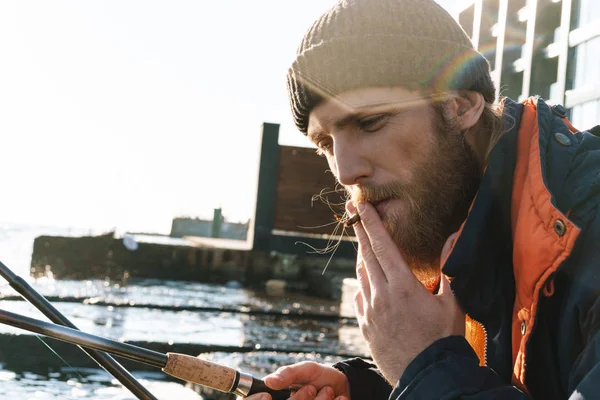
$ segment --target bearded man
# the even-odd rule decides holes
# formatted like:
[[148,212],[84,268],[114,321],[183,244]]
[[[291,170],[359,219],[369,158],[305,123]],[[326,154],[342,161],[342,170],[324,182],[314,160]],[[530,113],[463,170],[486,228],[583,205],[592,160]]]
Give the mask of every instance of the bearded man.
[[[507,99],[496,99],[488,64],[453,18],[432,0],[343,0],[318,19],[305,35],[287,77],[294,122],[327,159],[332,172],[349,193],[348,213],[361,215],[354,227],[359,244],[357,273],[360,289],[355,298],[357,320],[375,364],[357,358],[329,366],[306,362],[284,367],[264,379],[274,389],[300,385],[292,399],[480,399],[503,398],[570,399],[596,398],[600,392],[600,139],[588,132],[578,132],[567,122],[562,106],[549,107],[541,98],[531,98],[519,104]],[[250,399],[270,399],[266,394],[256,394]]]

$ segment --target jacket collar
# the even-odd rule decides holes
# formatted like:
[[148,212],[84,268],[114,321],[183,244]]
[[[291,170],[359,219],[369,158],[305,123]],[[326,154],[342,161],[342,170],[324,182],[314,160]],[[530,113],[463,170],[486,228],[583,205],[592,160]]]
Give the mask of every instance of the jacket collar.
[[506,98],[504,105],[504,113],[503,117],[506,131],[491,152],[479,189],[453,249],[444,266],[443,273],[452,278],[451,287],[463,310],[477,320],[481,321],[490,312],[490,304],[500,292],[506,293],[505,284],[514,285],[511,268],[505,268],[512,265],[511,207],[511,196],[516,155],[517,137],[523,106]]

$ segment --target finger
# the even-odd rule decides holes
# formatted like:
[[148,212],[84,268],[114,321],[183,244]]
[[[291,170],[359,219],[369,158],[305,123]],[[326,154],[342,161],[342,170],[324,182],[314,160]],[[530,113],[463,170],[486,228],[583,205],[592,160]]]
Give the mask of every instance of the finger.
[[334,389],[328,386],[325,386],[319,390],[316,397],[315,396],[315,400],[333,400],[333,399],[335,395]]
[[362,292],[358,291],[354,299],[354,306],[355,308],[357,321],[362,335],[365,340],[368,340],[369,336],[367,331],[365,330],[366,326],[365,310],[367,307],[367,303],[362,294]]
[[[359,243],[357,262],[357,276],[365,301],[371,303],[373,288],[382,288],[387,282],[385,275],[372,251],[370,251],[370,245],[368,237],[359,222],[353,225],[354,230]],[[346,206],[349,212],[356,212],[352,202],[348,202]]]
[[317,392],[316,388],[312,385],[306,385],[302,387],[296,392],[296,393],[289,398],[289,400],[311,400],[315,399]]
[[321,371],[319,364],[309,361],[305,361],[292,365],[279,368],[276,372],[265,377],[263,380],[268,387],[277,390],[283,389],[295,384],[303,384],[311,382],[318,378],[319,372]]
[[[379,261],[372,250],[369,238],[361,224],[361,221],[353,225],[354,230],[359,243],[359,253],[358,258],[362,260],[362,265],[368,279],[369,287],[379,287],[386,284],[388,280],[383,270],[380,265]],[[370,290],[364,294],[368,294],[367,298],[371,299],[371,290]]]
[[358,318],[361,318],[364,314],[365,305],[364,302],[365,302],[364,297],[361,291],[359,290],[356,294],[354,298],[354,304],[356,313]]
[[269,394],[265,393],[257,393],[247,397],[242,397],[240,396],[236,397],[236,400],[271,400],[272,398]]
[[351,201],[347,201],[345,205],[345,206],[348,216],[352,216],[356,214],[357,212],[356,208],[353,202]]
[[359,251],[356,269],[356,274],[360,289],[364,295],[365,298],[370,299],[371,297],[370,281],[364,261]]
[[[360,223],[355,225],[356,229],[362,232],[365,237],[363,241],[368,242],[370,251],[377,260],[383,273],[388,279],[392,276],[399,276],[410,282],[417,283],[415,277],[404,260],[396,244],[391,237],[374,207],[368,203],[360,203],[357,207],[361,218]],[[359,243],[361,238],[359,236]]]

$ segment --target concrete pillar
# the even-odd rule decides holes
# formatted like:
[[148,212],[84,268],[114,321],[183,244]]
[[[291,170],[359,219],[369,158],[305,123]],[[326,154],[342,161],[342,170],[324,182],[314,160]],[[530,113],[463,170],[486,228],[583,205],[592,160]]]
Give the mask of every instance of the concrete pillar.
[[222,212],[221,208],[215,208],[214,211],[213,215],[212,228],[211,236],[214,238],[219,238],[220,236],[221,227],[222,221]]
[[279,160],[279,146],[278,142],[279,130],[279,124],[264,123],[262,135],[257,194],[254,222],[252,250],[270,251],[270,238],[274,223],[275,200],[278,176]]

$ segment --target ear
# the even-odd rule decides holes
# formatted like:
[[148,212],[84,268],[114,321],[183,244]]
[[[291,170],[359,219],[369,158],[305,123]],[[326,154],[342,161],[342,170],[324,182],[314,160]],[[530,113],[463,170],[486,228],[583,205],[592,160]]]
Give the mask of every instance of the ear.
[[456,93],[447,104],[448,112],[449,111],[461,130],[468,130],[477,124],[483,112],[485,105],[485,101],[483,95],[478,92],[464,90],[456,92]]

